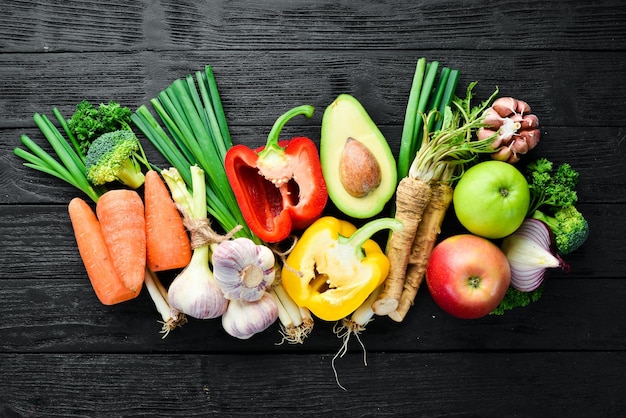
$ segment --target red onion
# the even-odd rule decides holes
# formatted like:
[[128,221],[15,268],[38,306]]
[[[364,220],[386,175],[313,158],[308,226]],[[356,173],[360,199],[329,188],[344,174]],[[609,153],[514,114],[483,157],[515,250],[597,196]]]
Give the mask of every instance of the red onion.
[[524,292],[529,292],[536,289],[542,284],[547,269],[560,267],[566,271],[569,267],[552,249],[551,232],[545,223],[536,219],[526,219],[514,233],[504,239],[501,247],[509,262],[511,269],[511,287]]

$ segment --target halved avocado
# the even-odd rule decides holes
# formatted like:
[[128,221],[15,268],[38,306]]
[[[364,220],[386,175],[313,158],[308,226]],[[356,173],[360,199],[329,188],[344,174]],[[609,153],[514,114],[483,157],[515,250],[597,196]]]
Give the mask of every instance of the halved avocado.
[[351,95],[341,93],[326,109],[322,118],[320,148],[320,159],[329,197],[338,209],[349,216],[362,219],[372,217],[378,214],[393,195],[397,186],[396,162],[387,141],[359,101]]

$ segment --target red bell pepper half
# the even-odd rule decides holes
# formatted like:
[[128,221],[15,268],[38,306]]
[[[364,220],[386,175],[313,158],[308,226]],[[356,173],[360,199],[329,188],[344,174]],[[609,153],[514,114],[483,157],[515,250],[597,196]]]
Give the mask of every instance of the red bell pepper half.
[[316,144],[308,137],[295,137],[289,140],[278,140],[281,129],[292,117],[303,114],[310,119],[315,109],[308,104],[291,109],[277,119],[268,136],[266,145],[255,150],[241,144],[230,147],[225,158],[225,171],[244,218],[250,229],[262,240],[268,242],[278,242],[288,237],[292,231],[306,228],[320,216],[328,200],[328,194],[320,163],[319,153]]

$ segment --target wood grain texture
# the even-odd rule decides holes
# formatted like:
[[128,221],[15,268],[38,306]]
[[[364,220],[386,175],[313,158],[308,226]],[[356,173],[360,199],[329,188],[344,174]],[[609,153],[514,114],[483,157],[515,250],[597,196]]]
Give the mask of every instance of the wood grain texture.
[[[224,333],[219,320],[193,320],[173,331],[164,340],[160,332],[159,317],[146,291],[132,302],[109,307],[99,306],[86,277],[78,280],[47,279],[38,281],[25,279],[0,281],[0,299],[4,313],[0,353],[23,352],[33,353],[50,352],[143,352],[149,347],[149,352],[240,353],[334,353],[339,350],[341,342],[333,331],[334,323],[317,320],[312,334],[303,345],[282,344],[278,324],[246,341],[240,341]],[[490,316],[472,321],[462,321],[445,314],[432,300],[426,289],[419,292],[414,306],[400,325],[385,317],[377,317],[360,336],[368,352],[430,352],[475,350],[490,352],[523,350],[532,351],[621,350],[626,342],[623,322],[612,320],[621,308],[626,288],[623,280],[599,278],[574,279],[550,276],[541,300],[529,306],[512,310],[501,316]],[[351,352],[357,353],[362,350],[354,337],[348,346]],[[37,310],[36,317],[30,313]]]
[[[0,384],[0,412],[5,416],[80,416],[100,417],[123,416],[186,417],[218,415],[223,416],[316,416],[322,414],[333,416],[408,416],[435,417],[450,415],[491,417],[512,416],[524,417],[547,416],[619,416],[625,406],[620,385],[597,385],[600,379],[617,382],[626,371],[626,355],[622,352],[590,352],[484,353],[370,354],[366,368],[359,354],[345,356],[337,362],[338,376],[346,391],[337,388],[330,364],[332,355],[206,355],[200,354],[130,355],[74,354],[48,355],[10,354],[0,358],[0,364],[6,377],[19,377],[18,381],[3,380]],[[380,390],[385,385],[393,390]],[[145,381],[147,370],[151,380]],[[246,376],[236,380],[233,376]]]
[[[236,1],[143,0],[138,2],[84,0],[68,3],[40,0],[12,2],[11,8],[5,5],[7,21],[0,30],[0,38],[5,39],[0,52],[29,52],[149,50],[266,50],[270,51],[299,48],[310,49],[414,49],[516,50],[521,49],[548,50],[625,50],[626,38],[623,23],[626,13],[611,0],[598,1],[591,4],[557,1],[532,1],[513,3],[500,0],[440,1],[433,0],[364,2],[338,1],[307,1],[285,2],[278,0],[259,2],[250,0]],[[613,33],[609,39],[604,33]]]
[[321,112],[338,94],[349,92],[362,101],[367,110],[375,115],[377,124],[401,125],[417,58],[424,56],[461,71],[460,92],[472,81],[480,82],[475,90],[477,100],[484,100],[498,87],[503,95],[512,95],[529,101],[534,113],[541,115],[540,124],[547,126],[599,126],[620,127],[625,115],[619,106],[604,106],[609,100],[613,103],[626,103],[626,65],[621,54],[603,51],[554,51],[547,54],[542,51],[393,50],[321,51],[316,50],[258,51],[214,51],[201,49],[192,51],[157,51],[82,53],[0,54],[0,94],[4,99],[0,104],[0,128],[33,126],[32,115],[37,112],[51,115],[52,107],[58,107],[68,118],[73,112],[76,104],[84,99],[99,102],[114,99],[133,109],[147,103],[174,80],[203,69],[205,65],[213,66],[230,125],[271,125],[276,117],[287,109],[305,102],[315,106],[318,111],[313,120],[321,120]]
[[[17,0],[0,4],[0,312],[0,417],[253,416],[478,416],[483,417],[624,416],[623,377],[626,370],[625,272],[626,138],[626,8],[617,0],[586,2],[556,0],[516,2],[497,0],[284,1],[94,0]],[[226,335],[218,320],[192,320],[162,340],[158,315],[146,291],[131,302],[109,307],[98,304],[82,266],[67,214],[67,202],[80,193],[56,179],[24,167],[13,151],[24,133],[48,149],[32,118],[36,112],[50,116],[55,106],[69,118],[77,102],[115,100],[133,109],[148,102],[173,81],[212,65],[234,142],[256,147],[263,144],[275,119],[289,108],[308,102],[317,109],[311,120],[296,118],[283,129],[283,136],[306,135],[318,142],[323,109],[342,92],[352,94],[360,100],[397,154],[407,99],[416,60],[423,56],[462,71],[458,94],[476,80],[476,100],[487,98],[493,90],[528,101],[541,123],[542,141],[528,158],[543,156],[558,162],[569,162],[580,173],[579,206],[591,225],[591,234],[585,246],[567,257],[571,272],[549,271],[543,298],[527,307],[473,321],[459,320],[441,312],[424,287],[403,323],[377,317],[360,336],[367,351],[367,367],[359,344],[353,337],[347,354],[335,363],[346,393],[336,385],[330,362],[342,343],[333,332],[333,324],[318,321],[305,345],[280,344],[278,324],[244,342]],[[450,210],[441,237],[464,231]],[[154,164],[165,162],[147,142],[144,149]],[[168,284],[174,272],[161,275]]]

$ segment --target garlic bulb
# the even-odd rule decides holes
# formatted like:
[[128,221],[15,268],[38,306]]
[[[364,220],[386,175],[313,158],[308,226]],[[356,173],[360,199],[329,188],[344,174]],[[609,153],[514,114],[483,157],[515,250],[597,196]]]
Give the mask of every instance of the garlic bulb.
[[501,97],[494,101],[491,107],[484,112],[484,122],[485,126],[478,129],[477,136],[480,141],[497,134],[492,145],[496,151],[492,154],[492,158],[514,164],[518,162],[521,156],[527,153],[537,145],[541,137],[538,119],[536,115],[530,113],[530,106],[524,101],[509,97]]
[[247,339],[257,333],[264,331],[278,319],[278,308],[274,299],[269,293],[265,292],[259,300],[252,302],[234,299],[229,302],[228,308],[222,316],[222,326],[227,333],[232,336],[241,339]]
[[267,247],[263,245],[258,245],[248,238],[237,238],[235,239],[221,242],[213,251],[212,259],[214,275],[226,298],[232,300],[239,299],[250,302],[259,300],[275,280],[275,258],[273,252]]
[[170,305],[174,312],[181,312],[191,317],[198,319],[208,319],[217,318],[225,312],[228,306],[228,301],[224,296],[209,267],[209,250],[208,245],[194,249],[191,262],[172,282],[168,290],[168,300]]

